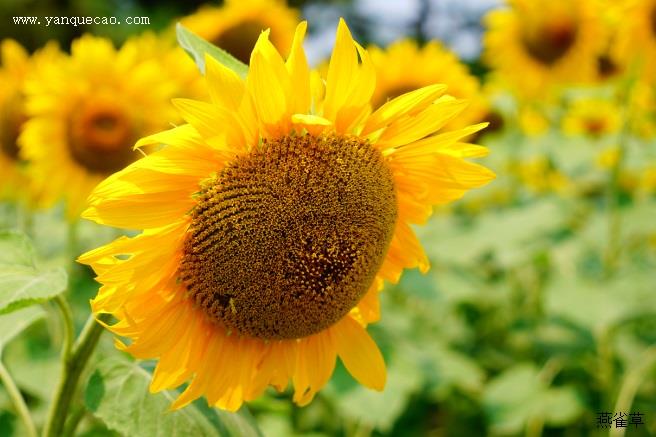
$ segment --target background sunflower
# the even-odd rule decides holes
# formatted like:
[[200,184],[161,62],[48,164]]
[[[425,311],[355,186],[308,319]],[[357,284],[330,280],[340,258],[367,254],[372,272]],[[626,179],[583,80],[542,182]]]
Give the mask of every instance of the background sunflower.
[[[131,148],[139,137],[153,132],[176,119],[168,100],[174,95],[177,88],[173,78],[161,73],[162,66],[154,59],[142,59],[138,50],[139,44],[136,39],[127,43],[117,51],[108,40],[87,35],[74,43],[70,56],[43,63],[33,70],[25,85],[26,109],[29,119],[20,138],[22,156],[30,162],[31,181],[43,206],[49,206],[61,198],[66,199],[69,218],[77,217],[91,189],[107,175],[119,170],[141,156]],[[67,189],[71,184],[79,188],[74,191]],[[76,81],[68,81],[69,77],[75,77]]]

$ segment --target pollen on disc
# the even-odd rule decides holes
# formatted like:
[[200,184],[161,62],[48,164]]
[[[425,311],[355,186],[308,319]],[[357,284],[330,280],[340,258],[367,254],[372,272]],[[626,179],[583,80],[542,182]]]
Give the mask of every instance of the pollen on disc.
[[396,194],[391,171],[381,154],[366,141],[351,137],[302,135],[264,141],[253,151],[232,161],[200,193],[186,240],[179,275],[190,295],[209,318],[241,334],[264,339],[283,339],[300,338],[319,332],[337,322],[355,306],[368,290],[384,259],[393,234],[397,216]]

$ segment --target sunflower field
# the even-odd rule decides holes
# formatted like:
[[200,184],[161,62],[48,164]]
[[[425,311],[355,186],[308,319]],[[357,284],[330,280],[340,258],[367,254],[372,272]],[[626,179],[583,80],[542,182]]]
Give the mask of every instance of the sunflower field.
[[242,0],[173,2],[139,0],[2,2],[0,10],[0,437],[139,436],[317,436],[656,436],[656,0]]

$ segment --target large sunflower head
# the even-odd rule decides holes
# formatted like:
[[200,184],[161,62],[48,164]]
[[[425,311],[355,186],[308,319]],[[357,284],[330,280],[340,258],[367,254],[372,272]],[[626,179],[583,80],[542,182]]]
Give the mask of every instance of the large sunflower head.
[[[469,107],[463,112],[461,116],[451,121],[446,127],[457,129],[472,123],[482,121],[487,111],[485,103],[481,96],[479,80],[469,72],[466,66],[460,62],[456,55],[446,49],[438,41],[432,41],[420,48],[414,40],[400,40],[385,49],[374,47],[369,49],[373,64],[376,69],[376,86],[372,99],[372,103],[377,106],[383,104],[388,100],[412,90],[436,83],[441,83],[447,85],[449,94],[460,99],[465,99],[469,101]],[[409,64],[421,68],[408,68]]]
[[394,98],[372,112],[370,103],[375,87],[376,72],[366,51],[353,40],[345,23],[341,20],[325,83],[309,70],[302,46],[306,24],[297,27],[289,57],[285,62],[263,31],[254,47],[247,76],[242,78],[213,59],[206,57],[206,80],[212,103],[178,99],[175,104],[188,124],[144,138],[136,146],[166,145],[103,181],[90,196],[90,206],[82,215],[99,223],[143,231],[138,237],[121,239],[83,255],[80,260],[94,268],[102,286],[92,305],[95,313],[110,313],[119,321],[109,329],[131,341],[121,347],[138,358],[159,358],[150,389],[157,391],[191,381],[172,407],[181,407],[204,394],[211,405],[235,411],[246,400],[257,398],[269,384],[281,391],[292,381],[295,401],[303,406],[329,381],[338,355],[350,373],[365,386],[381,390],[386,380],[382,356],[364,328],[379,318],[378,294],[384,280],[397,282],[404,268],[428,269],[428,260],[409,225],[426,221],[434,204],[446,203],[491,180],[491,171],[462,159],[485,155],[486,149],[459,141],[484,127],[480,124],[449,132],[438,132],[464,109],[464,102],[445,95],[444,85],[430,85]]
[[285,0],[226,0],[224,6],[203,6],[194,14],[181,19],[181,23],[190,30],[201,37],[225,50],[244,63],[249,63],[251,52],[261,32],[265,29],[270,29],[270,40],[280,50],[286,50],[291,44],[296,24],[298,20],[298,12],[288,7]]
[[30,117],[20,138],[23,156],[30,162],[30,176],[45,206],[65,197],[70,217],[78,216],[84,201],[95,185],[110,174],[121,169],[142,155],[131,147],[140,137],[160,130],[176,119],[169,100],[177,88],[175,82],[163,73],[159,63],[152,59],[140,57],[135,41],[128,41],[120,50],[116,50],[109,40],[91,36],[85,36],[73,42],[70,55],[40,65],[26,83],[26,109]]
[[508,8],[493,11],[486,17],[487,31],[484,39],[486,61],[512,84],[520,94],[535,95],[553,85],[592,80],[596,75],[598,57],[604,44],[596,6],[593,0],[555,0],[546,2],[529,0],[508,0]]

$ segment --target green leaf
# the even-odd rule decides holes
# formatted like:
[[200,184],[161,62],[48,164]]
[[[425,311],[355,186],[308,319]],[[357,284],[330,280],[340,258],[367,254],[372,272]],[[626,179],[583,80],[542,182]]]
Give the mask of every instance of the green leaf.
[[463,265],[472,264],[479,266],[481,257],[488,253],[494,254],[497,260],[504,266],[511,266],[522,262],[526,257],[549,242],[547,238],[552,230],[562,228],[566,223],[568,216],[562,201],[556,198],[546,198],[521,207],[515,207],[488,213],[467,226],[460,224],[458,217],[451,215],[437,215],[426,226],[417,228],[417,234],[424,247],[429,258],[436,263],[442,263]]
[[24,307],[49,300],[65,290],[67,285],[67,277],[65,272],[62,268],[54,269],[37,269],[33,247],[27,237],[19,233],[10,231],[2,231],[0,237],[0,314],[11,312]]
[[641,316],[654,316],[656,312],[656,295],[653,290],[654,274],[652,269],[631,268],[620,272],[610,279],[594,280],[583,278],[579,276],[564,274],[549,284],[545,299],[545,307],[547,312],[552,315],[562,317],[587,328],[592,332],[599,332],[611,327]]
[[125,436],[168,435],[197,437],[210,436],[260,436],[259,432],[251,420],[242,412],[230,413],[201,408],[195,403],[176,411],[169,411],[169,407],[175,397],[173,393],[167,391],[151,394],[148,388],[152,376],[136,363],[114,358],[102,361],[89,380],[85,394],[85,403],[90,412],[105,423],[108,428],[116,431]]
[[499,434],[518,434],[532,418],[543,418],[546,424],[557,426],[571,425],[583,412],[583,404],[572,387],[548,387],[541,378],[538,369],[531,363],[522,363],[509,368],[490,382],[486,388],[483,398],[484,407],[489,418],[493,432]]
[[243,79],[247,78],[248,66],[237,59],[224,50],[211,44],[187,29],[179,23],[176,26],[176,31],[178,42],[183,49],[192,57],[202,74],[205,74],[205,54],[209,55],[226,67],[230,69]]
[[374,428],[384,433],[390,431],[396,421],[405,410],[413,392],[417,391],[421,384],[421,377],[415,364],[401,356],[395,356],[387,360],[387,382],[383,392],[379,392],[366,388],[359,384],[350,376],[341,363],[336,367],[334,375],[330,383],[323,391],[323,395],[331,400],[340,416],[369,427]]
[[45,316],[45,312],[42,308],[34,306],[15,311],[9,314],[0,315],[0,352],[3,350],[4,346],[8,343],[21,332],[35,322]]

